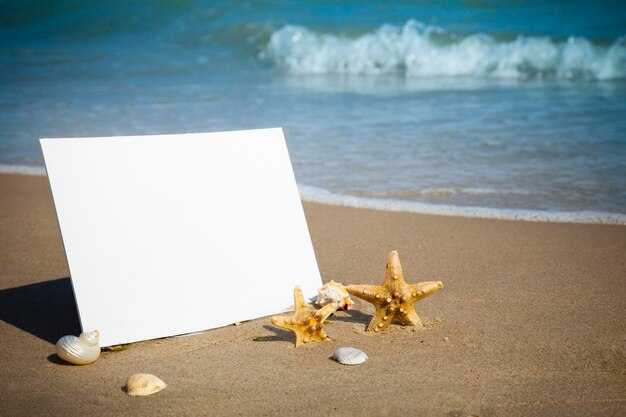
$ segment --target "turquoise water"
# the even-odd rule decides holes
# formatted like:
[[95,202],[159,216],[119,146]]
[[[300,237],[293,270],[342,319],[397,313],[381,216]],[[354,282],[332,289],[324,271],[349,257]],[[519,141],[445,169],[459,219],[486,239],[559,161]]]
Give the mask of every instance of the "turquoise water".
[[370,3],[347,1],[305,3],[281,1],[261,2],[158,1],[137,3],[128,2],[26,1],[0,3],[0,164],[3,170],[39,169],[43,164],[37,138],[172,133],[243,129],[283,126],[297,177],[305,198],[336,203],[433,212],[482,213],[545,213],[553,218],[576,215],[626,220],[626,30],[626,7],[622,2],[542,1],[449,1]]

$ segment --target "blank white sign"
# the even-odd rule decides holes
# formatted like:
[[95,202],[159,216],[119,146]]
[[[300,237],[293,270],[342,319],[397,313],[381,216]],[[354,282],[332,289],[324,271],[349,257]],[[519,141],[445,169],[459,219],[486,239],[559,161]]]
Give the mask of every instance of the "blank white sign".
[[315,294],[321,280],[281,128],[243,131],[173,135],[52,139],[40,139],[56,209],[83,331],[100,330],[102,347],[194,332],[273,314],[293,304],[293,288],[300,284],[308,297]]

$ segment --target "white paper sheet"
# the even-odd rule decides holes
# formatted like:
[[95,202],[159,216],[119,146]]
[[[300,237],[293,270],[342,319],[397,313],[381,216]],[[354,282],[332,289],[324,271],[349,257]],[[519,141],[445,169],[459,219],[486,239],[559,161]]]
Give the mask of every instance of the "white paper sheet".
[[101,346],[107,346],[194,332],[277,313],[293,303],[293,287],[301,285],[306,296],[314,296],[321,280],[281,128],[256,130],[176,135],[93,138],[40,139],[64,244],[83,331],[98,329],[101,335]]

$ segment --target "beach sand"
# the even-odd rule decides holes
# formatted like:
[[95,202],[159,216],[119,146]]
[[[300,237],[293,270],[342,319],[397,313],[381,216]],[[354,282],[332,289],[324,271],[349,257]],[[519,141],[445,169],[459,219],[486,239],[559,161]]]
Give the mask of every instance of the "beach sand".
[[[626,416],[626,226],[518,222],[383,212],[303,203],[323,281],[381,284],[388,252],[398,249],[407,282],[442,280],[445,288],[415,305],[427,328],[417,329],[393,325],[383,334],[364,333],[374,307],[358,300],[353,311],[338,313],[325,328],[332,341],[293,348],[293,334],[271,326],[267,317],[186,337],[176,337],[133,344],[119,352],[104,352],[96,363],[83,367],[64,365],[56,358],[54,344],[60,336],[80,332],[58,226],[46,178],[1,174],[0,181],[0,416],[186,415],[254,416],[517,416],[540,415],[569,416]],[[168,383],[168,388],[152,397],[131,398],[121,390],[128,375],[139,372],[153,373]],[[340,346],[357,346],[370,356],[365,365],[346,367],[328,358]]]

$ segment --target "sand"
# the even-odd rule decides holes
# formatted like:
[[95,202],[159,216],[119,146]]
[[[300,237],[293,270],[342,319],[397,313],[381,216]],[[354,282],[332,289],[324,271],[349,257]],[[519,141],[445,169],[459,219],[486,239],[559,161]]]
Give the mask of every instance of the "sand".
[[[80,331],[54,210],[46,178],[0,174],[0,416],[198,415],[233,416],[517,416],[540,415],[569,416],[625,416],[626,408],[626,226],[517,222],[382,212],[304,203],[305,210],[323,281],[332,279],[346,283],[382,283],[388,251],[399,250],[406,281],[443,280],[445,288],[416,304],[416,311],[428,326],[423,330],[392,325],[384,334],[364,333],[374,308],[359,300],[355,310],[338,313],[325,328],[332,341],[293,348],[293,334],[271,326],[265,318],[194,335],[137,343],[117,352],[104,352],[95,364],[83,367],[60,364],[53,345],[60,336]],[[155,396],[132,399],[121,390],[128,376],[139,371],[156,374],[170,385]],[[339,346],[355,346],[368,353],[370,360],[361,366],[343,367],[328,358]]]

